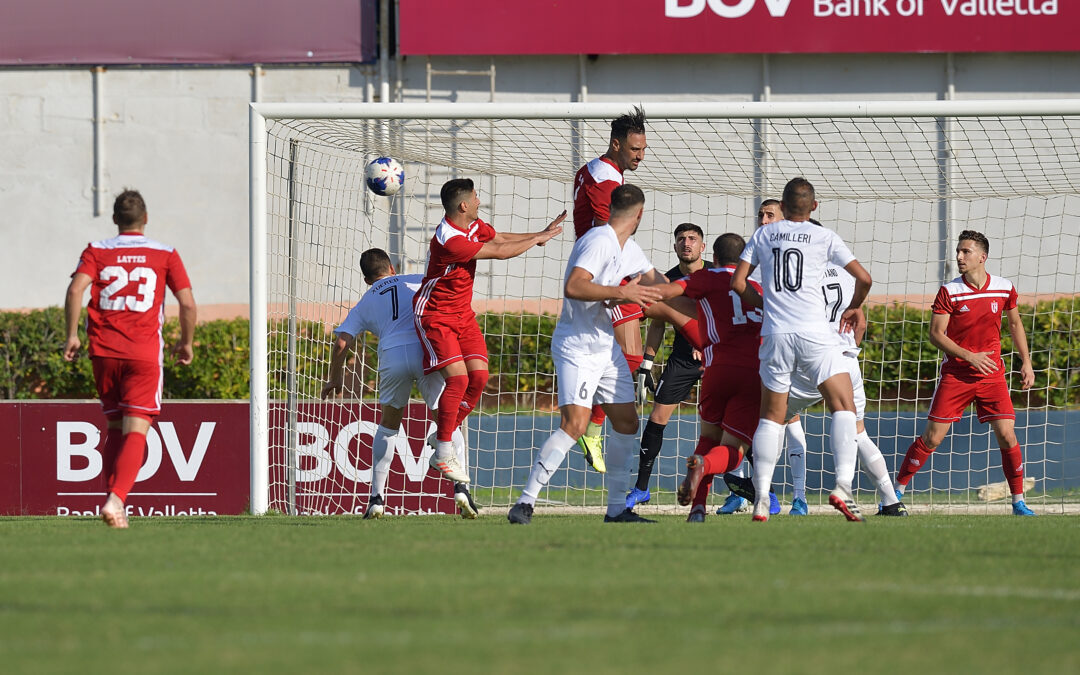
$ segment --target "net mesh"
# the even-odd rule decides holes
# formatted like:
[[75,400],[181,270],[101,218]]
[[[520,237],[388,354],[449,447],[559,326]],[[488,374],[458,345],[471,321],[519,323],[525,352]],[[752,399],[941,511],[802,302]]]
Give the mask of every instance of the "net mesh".
[[[820,205],[815,217],[839,233],[874,277],[862,361],[867,393],[866,425],[894,474],[909,444],[920,433],[938,375],[940,354],[927,340],[930,303],[942,282],[954,277],[955,236],[964,229],[981,230],[992,242],[987,270],[1016,284],[1036,375],[1035,387],[1020,391],[1018,358],[1007,358],[1027,476],[1036,480],[1027,502],[1058,509],[1080,500],[1080,457],[1075,449],[1080,430],[1080,341],[1075,341],[1080,233],[1080,117],[989,117],[772,119],[648,119],[646,160],[626,180],[646,189],[646,214],[635,238],[661,272],[675,264],[672,230],[682,221],[700,224],[709,243],[726,231],[750,236],[759,200],[778,197],[788,179],[803,174],[815,185]],[[442,214],[438,191],[449,178],[473,177],[482,201],[481,216],[501,231],[537,231],[572,203],[572,180],[579,166],[605,151],[610,127],[605,120],[282,119],[268,123],[269,376],[271,459],[270,508],[308,513],[358,513],[368,500],[371,432],[376,419],[377,363],[370,335],[347,366],[346,399],[321,403],[317,397],[328,372],[331,332],[366,289],[358,265],[360,254],[371,246],[387,250],[401,273],[423,273],[430,237]],[[507,506],[522,489],[539,447],[558,424],[550,343],[573,234],[569,226],[560,238],[510,261],[479,262],[474,303],[491,355],[491,380],[476,412],[465,422],[474,497],[481,506]],[[1007,496],[978,488],[1003,481],[995,436],[969,411],[909,487],[907,500],[918,506],[1000,511]],[[424,474],[429,414],[419,404],[411,406],[391,472],[391,512],[452,511],[451,486]],[[671,418],[651,482],[654,509],[672,504],[685,457],[692,452],[698,433],[693,398]],[[584,507],[602,504],[604,480],[574,451],[541,496],[542,503]],[[826,420],[818,408],[805,415],[809,501],[819,505],[833,483]],[[376,197],[363,186],[364,166],[377,156],[393,156],[406,167],[405,187],[392,198]],[[790,499],[792,475],[782,461],[774,483],[782,500]],[[860,474],[858,489],[872,494],[870,480]],[[1012,341],[1002,332],[1007,354]]]

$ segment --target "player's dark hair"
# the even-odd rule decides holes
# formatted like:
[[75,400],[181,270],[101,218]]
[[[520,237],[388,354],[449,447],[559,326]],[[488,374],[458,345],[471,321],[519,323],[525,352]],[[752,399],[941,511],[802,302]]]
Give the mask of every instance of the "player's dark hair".
[[475,188],[473,181],[467,178],[448,180],[441,188],[440,195],[442,204],[447,214],[453,214],[461,203],[463,201],[471,195]]
[[377,248],[373,248],[365,251],[361,254],[360,261],[360,268],[366,281],[374,279],[389,273],[391,269],[392,265],[391,259],[384,250]]
[[790,180],[785,186],[782,197],[781,206],[786,216],[791,215],[809,215],[812,211],[815,198],[815,190],[811,183],[803,177],[797,177]]
[[759,206],[759,210],[767,206],[780,206],[781,204],[780,200],[770,198],[763,200]]
[[635,185],[631,184],[623,184],[613,190],[611,194],[610,211],[610,217],[613,218],[622,213],[635,207],[644,204],[645,198],[643,191]]
[[738,262],[740,256],[746,245],[745,239],[740,235],[736,233],[726,233],[719,236],[715,241],[713,247],[713,255],[714,263],[720,265],[725,265]]
[[115,198],[113,209],[113,221],[121,230],[132,229],[137,226],[146,214],[146,207],[144,199],[137,190],[126,189]]
[[989,255],[989,243],[987,238],[980,232],[972,230],[963,230],[958,237],[958,242],[965,240],[969,240],[975,242],[982,250],[984,254]]
[[642,106],[635,106],[631,112],[618,117],[611,122],[611,131],[610,138],[613,140],[625,141],[630,133],[645,133],[645,127],[646,117]]
[[675,228],[673,236],[677,238],[679,234],[686,231],[692,231],[697,233],[699,237],[704,238],[703,230],[697,225],[693,223],[686,222],[679,225]]

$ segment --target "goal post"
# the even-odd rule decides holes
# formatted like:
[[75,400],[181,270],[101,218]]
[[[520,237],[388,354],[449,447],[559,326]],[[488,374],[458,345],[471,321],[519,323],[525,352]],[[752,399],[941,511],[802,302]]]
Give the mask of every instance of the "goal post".
[[[1011,279],[1018,289],[1037,376],[1036,387],[1025,393],[1011,376],[1020,439],[1037,504],[1056,508],[1080,499],[1080,457],[1075,449],[1080,421],[1080,350],[1070,338],[1080,327],[1080,271],[1080,99],[1032,100],[686,103],[646,102],[648,152],[639,170],[625,177],[647,193],[646,213],[636,238],[660,272],[674,265],[672,230],[684,220],[701,225],[709,245],[723,231],[750,235],[759,199],[778,197],[786,180],[802,174],[815,185],[821,206],[815,215],[844,239],[874,277],[862,368],[867,386],[867,425],[893,472],[925,420],[941,355],[926,342],[929,303],[940,284],[955,275],[952,252],[961,229],[982,230],[992,242],[988,270]],[[250,110],[251,511],[302,513],[356,513],[366,504],[375,401],[373,346],[361,340],[347,377],[354,385],[345,401],[322,403],[317,392],[327,373],[332,330],[365,290],[356,262],[369,246],[387,249],[400,273],[422,273],[430,237],[442,214],[437,191],[450,177],[474,177],[483,203],[480,216],[502,231],[536,231],[572,202],[572,179],[580,165],[606,151],[610,120],[636,105],[621,103],[384,103],[253,103]],[[474,493],[483,506],[505,506],[520,491],[536,450],[557,421],[549,343],[573,235],[569,221],[563,236],[512,261],[483,261],[478,268],[474,303],[492,355],[491,382],[467,429]],[[994,489],[978,490],[1002,479],[994,436],[968,413],[912,484],[915,504],[939,508],[989,509],[979,495],[998,495]],[[423,439],[429,419],[416,404],[395,447],[391,484],[400,514],[452,507],[438,481],[424,476]],[[652,481],[661,507],[675,503],[672,492],[698,432],[691,405],[672,417]],[[588,469],[575,450],[542,496],[546,504],[589,508],[602,503],[603,477]],[[825,416],[812,410],[807,416],[808,486],[816,492],[832,482]],[[377,156],[393,156],[406,167],[405,187],[392,198],[377,197],[363,187],[363,167]],[[780,465],[775,478],[779,491],[789,494],[791,475]],[[871,499],[872,486],[861,478],[862,498]]]

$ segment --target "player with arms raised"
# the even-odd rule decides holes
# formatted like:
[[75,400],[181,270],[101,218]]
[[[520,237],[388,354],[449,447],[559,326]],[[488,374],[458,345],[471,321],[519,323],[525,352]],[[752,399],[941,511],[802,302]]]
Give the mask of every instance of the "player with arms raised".
[[[344,364],[359,335],[369,331],[378,338],[380,422],[372,441],[372,476],[369,499],[364,519],[381,518],[385,509],[385,494],[393,452],[394,438],[398,435],[414,382],[428,407],[434,409],[443,390],[443,378],[437,373],[424,374],[424,355],[414,326],[413,299],[422,281],[422,275],[398,275],[387,253],[375,247],[361,253],[360,266],[365,282],[371,286],[336,329],[329,374],[321,393],[323,400],[344,390]],[[461,516],[468,519],[477,518],[478,510],[464,482],[454,484],[454,497]],[[465,442],[460,429],[455,429],[451,437],[460,466],[467,467]]]
[[[645,113],[639,106],[629,113],[612,120],[608,151],[604,155],[592,160],[580,168],[574,179],[574,206],[573,213],[575,234],[578,239],[594,227],[606,224],[609,219],[609,207],[612,191],[624,183],[624,171],[635,171],[644,157],[647,145],[645,134]],[[641,307],[631,302],[609,308],[616,341],[621,348],[632,373],[638,371],[643,359],[640,323],[643,316]],[[599,405],[593,409],[589,425],[578,441],[588,463],[601,473],[606,471],[602,449],[602,427],[605,417],[603,410]]]
[[146,456],[146,434],[160,410],[162,389],[164,300],[167,285],[179,303],[180,338],[171,351],[179,364],[190,364],[193,359],[193,339],[196,320],[196,307],[187,273],[175,248],[148,238],[143,234],[148,220],[145,202],[139,192],[127,189],[114,199],[113,220],[119,230],[117,237],[90,243],[82,254],[66,293],[65,311],[67,330],[64,359],[71,362],[78,356],[81,344],[77,333],[83,295],[88,286],[91,290],[87,321],[87,332],[95,382],[108,425],[103,455],[103,466],[109,494],[100,512],[105,523],[114,528],[128,528],[126,500]]
[[901,496],[912,478],[944,439],[952,423],[959,420],[967,407],[974,401],[979,422],[990,424],[999,443],[1003,470],[1012,495],[1012,512],[1019,516],[1035,516],[1024,501],[1022,451],[1014,431],[1015,413],[1010,397],[1001,350],[1000,332],[1003,312],[1007,317],[1009,331],[1021,360],[1021,385],[1026,390],[1034,384],[1034,375],[1026,336],[1017,306],[1017,291],[1008,279],[992,276],[984,269],[990,247],[987,238],[981,232],[966,230],[959,234],[956,259],[960,276],[942,286],[933,303],[929,341],[944,353],[940,379],[933,398],[924,432],[908,449],[897,476],[897,497]]
[[[610,220],[606,225],[594,228],[575,242],[566,269],[562,311],[552,338],[552,354],[556,369],[561,426],[542,445],[523,492],[507,514],[511,524],[530,524],[539,494],[586,428],[593,403],[600,403],[611,419],[613,430],[609,453],[613,468],[607,479],[607,511],[604,522],[653,522],[641,517],[625,506],[625,492],[629,485],[629,465],[637,439],[638,422],[631,372],[615,341],[606,303],[610,301],[648,304],[661,299],[661,293],[651,286],[666,281],[653,267],[632,237],[641,221],[645,200],[643,192],[637,186],[626,184],[612,191]],[[629,284],[619,285],[628,270],[635,277]]]
[[452,435],[479,401],[489,376],[486,344],[471,306],[477,260],[508,259],[519,255],[535,245],[541,246],[562,231],[561,223],[566,217],[565,210],[541,232],[526,234],[500,233],[478,217],[480,201],[471,179],[453,179],[441,187],[441,200],[446,213],[431,239],[426,271],[419,290],[414,297],[415,327],[425,353],[424,373],[439,372],[446,383],[438,403],[435,451],[429,464],[455,483],[469,483],[466,467],[461,467],[453,447]]
[[[839,336],[827,321],[825,296],[823,291],[825,268],[831,263],[848,271],[856,280],[853,296],[842,314],[840,329],[861,331],[866,324],[860,308],[873,280],[837,234],[808,222],[817,204],[812,184],[801,176],[786,183],[780,205],[786,219],[757,228],[742,255],[730,287],[750,306],[764,306],[760,371],[762,386],[760,420],[754,435],[755,469],[753,480],[756,496],[752,517],[756,522],[769,520],[768,492],[779,453],[792,375],[798,370],[819,390],[832,414],[830,441],[836,468],[836,486],[830,495],[830,504],[852,521],[864,520],[851,492],[856,462],[856,417],[852,385]],[[748,282],[748,277],[757,266],[761,266],[763,293],[759,295]]]

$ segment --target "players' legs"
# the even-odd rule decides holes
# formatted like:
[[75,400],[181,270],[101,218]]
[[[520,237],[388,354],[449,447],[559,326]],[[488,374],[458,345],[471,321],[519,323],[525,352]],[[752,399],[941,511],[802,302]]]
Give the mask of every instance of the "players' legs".
[[[637,409],[633,401],[619,403],[605,403],[604,408],[613,428],[607,451],[607,462],[609,466],[607,477],[607,515],[611,517],[619,516],[626,509],[625,496],[629,488],[630,480],[631,463],[637,441],[638,425]],[[627,372],[628,384],[632,396],[632,385]]]
[[108,494],[105,505],[101,509],[103,520],[112,527],[124,528],[128,526],[125,505],[127,497],[145,460],[146,448],[146,437],[152,421],[147,417],[125,415],[122,422],[122,434],[123,440],[107,484]]
[[909,447],[898,471],[895,486],[900,495],[903,495],[913,475],[924,466],[928,458],[943,441],[951,426],[951,422],[946,422],[929,419],[922,434]]
[[785,424],[785,433],[787,444],[787,450],[788,462],[791,470],[793,482],[793,499],[799,499],[805,503],[806,465],[806,440],[805,433],[799,416],[797,414]]
[[755,490],[754,520],[767,520],[770,506],[769,493],[775,469],[780,453],[780,445],[787,404],[787,391],[778,392],[771,390],[763,384],[762,391],[759,423],[753,437],[754,461],[753,483]]
[[[688,363],[677,359],[668,361],[657,385],[654,400],[654,405],[641,437],[641,446],[638,475],[635,490],[646,494],[655,463],[662,447],[664,431],[677,405],[688,397],[694,386],[701,376],[700,367],[695,363]],[[636,371],[631,367],[631,373]]]
[[404,411],[403,409],[382,403],[380,407],[380,423],[373,438],[372,447],[372,478],[370,488],[370,498],[380,496],[385,498],[390,466],[393,458],[393,442],[399,431]]
[[489,378],[488,363],[486,359],[468,358],[465,362],[468,380],[468,384],[459,407],[455,428],[458,428],[479,402]]
[[856,418],[853,391],[849,375],[845,371],[830,377],[819,385],[819,389],[827,406],[832,413],[831,420],[830,448],[834,456],[837,486],[850,493],[854,477],[857,453],[857,447],[855,443],[856,429]]
[[541,447],[523,491],[516,503],[534,505],[540,492],[548,483],[551,477],[561,465],[567,453],[574,445],[577,439],[583,434],[588,423],[591,408],[572,404],[560,406],[560,427],[544,443]]
[[1002,469],[1009,487],[1013,505],[1024,501],[1024,480],[1022,451],[1014,430],[1015,423],[1012,418],[990,420],[990,424],[998,441],[1002,459]]
[[864,470],[874,483],[883,506],[889,506],[898,502],[886,463],[878,447],[866,432],[863,420],[859,419],[857,423],[856,432],[856,441],[859,457],[862,461],[862,465]]

